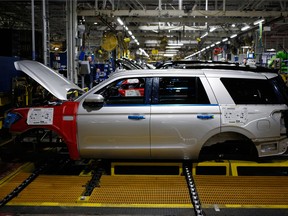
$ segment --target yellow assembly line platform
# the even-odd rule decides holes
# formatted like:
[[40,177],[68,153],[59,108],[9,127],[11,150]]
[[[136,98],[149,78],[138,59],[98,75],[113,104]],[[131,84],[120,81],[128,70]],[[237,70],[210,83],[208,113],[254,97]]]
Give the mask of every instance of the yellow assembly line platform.
[[264,162],[230,161],[212,161],[193,163],[187,165],[177,162],[110,162],[104,165],[98,162],[90,161],[80,163],[70,162],[46,169],[42,169],[34,175],[33,174],[37,166],[32,163],[26,163],[18,166],[5,175],[1,175],[0,188],[0,214],[36,214],[103,215],[199,215],[231,215],[235,216],[258,215],[288,215],[288,160],[282,160]]

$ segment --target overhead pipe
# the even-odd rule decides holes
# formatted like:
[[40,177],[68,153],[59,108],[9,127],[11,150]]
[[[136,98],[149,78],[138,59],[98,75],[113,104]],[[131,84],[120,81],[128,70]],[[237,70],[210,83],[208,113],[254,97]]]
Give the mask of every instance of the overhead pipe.
[[95,10],[98,10],[98,0],[95,0]]
[[[208,11],[208,0],[206,0],[205,7],[205,11]],[[206,21],[205,24],[206,28],[208,25],[208,23]],[[206,15],[205,18],[208,18]]]
[[145,8],[142,3],[137,0],[135,0],[136,2],[136,4],[137,2],[144,11],[145,9]]
[[103,2],[102,9],[103,11],[106,7],[107,0],[104,0]]
[[182,0],[179,0],[179,10],[182,10],[182,6],[183,4]]
[[43,59],[44,65],[48,65],[47,58],[47,29],[46,12],[46,3],[45,1],[47,0],[42,0],[42,13],[43,29]]
[[35,54],[35,17],[34,4],[34,0],[31,0],[31,11],[32,27],[32,60],[35,60],[36,59]]

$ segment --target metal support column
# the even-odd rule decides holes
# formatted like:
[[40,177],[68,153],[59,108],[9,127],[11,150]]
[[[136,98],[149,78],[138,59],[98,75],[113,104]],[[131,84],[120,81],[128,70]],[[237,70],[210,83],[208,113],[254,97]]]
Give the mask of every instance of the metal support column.
[[76,12],[77,2],[76,0],[74,1],[66,0],[67,14],[66,13],[67,21],[66,25],[67,55],[67,78],[71,81],[77,84],[78,82],[77,72],[76,67],[76,48],[77,28],[77,16]]
[[42,0],[42,13],[43,31],[43,61],[44,65],[50,66],[50,39],[49,22],[49,12],[48,5],[47,1],[50,1],[48,0]]

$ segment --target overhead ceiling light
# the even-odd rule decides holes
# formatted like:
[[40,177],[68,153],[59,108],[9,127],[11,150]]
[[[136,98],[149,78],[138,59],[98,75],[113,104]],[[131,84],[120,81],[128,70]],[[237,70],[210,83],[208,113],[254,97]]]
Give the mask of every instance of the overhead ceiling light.
[[201,38],[203,38],[207,36],[208,34],[208,32],[205,33],[205,34],[200,37]]
[[120,25],[123,26],[124,24],[120,17],[118,17],[117,20]]
[[129,30],[127,26],[123,27],[126,29],[127,32]]
[[221,43],[221,41],[219,41],[215,43],[217,45]]
[[172,51],[166,50],[165,53],[170,54],[174,53],[175,54],[179,51]]
[[182,47],[180,46],[166,46],[166,49],[180,49]]
[[234,34],[230,36],[230,38],[234,38],[237,37],[237,34]]
[[210,32],[212,32],[216,30],[218,28],[214,26],[210,28],[209,31]]
[[131,37],[132,33],[131,30],[130,32],[129,30],[128,32]]
[[256,21],[252,24],[257,25],[264,22],[266,20],[263,19],[261,19]]
[[233,28],[237,26],[234,24],[232,24],[231,27],[233,27]]
[[228,38],[225,38],[221,41],[224,42],[228,41]]
[[273,52],[277,51],[273,48],[269,49],[266,49],[267,52]]
[[174,54],[170,53],[172,54],[168,53],[170,54],[166,53],[162,56],[168,57],[172,57],[176,54]]
[[168,46],[183,46],[183,43],[168,43]]
[[150,57],[149,56],[144,49],[140,48],[139,49],[141,56],[142,54],[146,56],[146,57]]
[[245,25],[245,26],[241,28],[241,31],[244,31],[250,28],[250,26],[249,25]]

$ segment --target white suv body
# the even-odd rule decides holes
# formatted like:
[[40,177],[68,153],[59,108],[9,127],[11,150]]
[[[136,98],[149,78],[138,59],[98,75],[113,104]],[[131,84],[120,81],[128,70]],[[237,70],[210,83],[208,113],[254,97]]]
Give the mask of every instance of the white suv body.
[[[286,129],[281,120],[282,113],[288,108],[281,99],[278,104],[257,104],[236,104],[221,79],[243,79],[268,81],[268,79],[275,78],[278,74],[263,74],[244,71],[200,69],[196,70],[190,69],[179,70],[174,68],[167,70],[158,70],[128,71],[114,75],[106,82],[98,86],[88,93],[79,98],[80,103],[77,116],[78,138],[78,143],[80,154],[86,157],[125,158],[184,159],[197,159],[202,147],[239,139],[244,142],[250,141],[255,144],[259,156],[276,155],[284,153],[287,149]],[[141,104],[114,104],[106,101],[100,109],[91,110],[83,105],[86,99],[100,92],[104,87],[123,79],[144,79],[148,80],[149,85],[145,87],[151,90],[145,92],[151,95]],[[196,94],[202,91],[200,96],[208,98],[193,102],[181,101],[181,97],[186,97],[184,89],[189,79],[196,84],[204,88],[194,89]],[[170,85],[172,92],[168,95],[161,96],[160,82],[165,80],[177,80]],[[182,82],[183,86],[176,86],[177,81]],[[177,96],[173,95],[173,87]],[[256,98],[262,95],[255,95]]]

